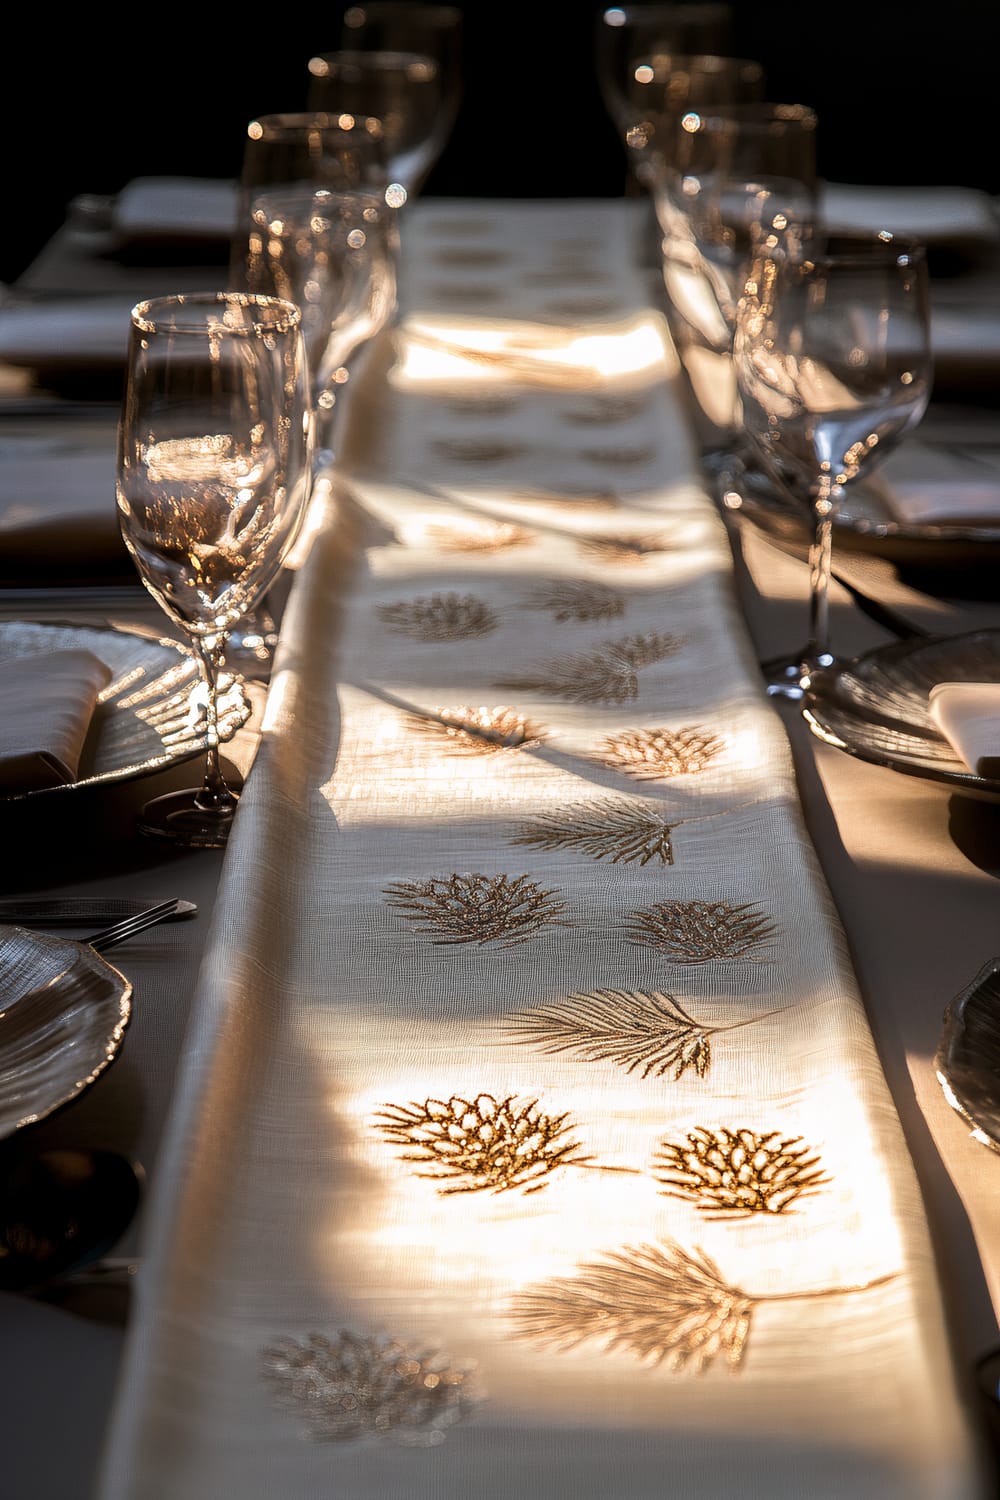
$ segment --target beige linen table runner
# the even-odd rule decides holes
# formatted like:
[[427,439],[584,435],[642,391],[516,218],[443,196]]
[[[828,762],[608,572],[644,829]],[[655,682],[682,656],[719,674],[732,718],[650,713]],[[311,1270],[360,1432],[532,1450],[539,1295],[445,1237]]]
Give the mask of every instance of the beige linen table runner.
[[403,224],[405,320],[355,393],[338,477],[293,590],[258,759],[238,815],[146,1229],[145,1263],[100,1489],[102,1500],[512,1499],[545,1497],[970,1500],[988,1493],[963,1383],[953,1367],[922,1199],[851,969],[846,942],[802,821],[785,731],[765,696],[736,602],[725,528],[698,481],[667,333],[638,264],[637,204],[424,203]]

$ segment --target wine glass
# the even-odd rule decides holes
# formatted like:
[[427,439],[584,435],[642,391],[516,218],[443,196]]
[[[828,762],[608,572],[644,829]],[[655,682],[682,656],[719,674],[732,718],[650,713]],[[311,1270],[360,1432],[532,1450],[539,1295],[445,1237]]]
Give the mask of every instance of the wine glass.
[[307,108],[336,117],[363,121],[364,129],[380,142],[396,208],[419,192],[443,146],[442,128],[449,108],[443,69],[432,55],[404,50],[367,49],[356,47],[317,54],[308,60]]
[[452,132],[459,112],[463,88],[462,62],[463,18],[460,6],[446,4],[422,3],[418,0],[366,0],[348,7],[343,16],[340,44],[341,49],[389,52],[405,52],[431,57],[437,67],[440,86],[435,128],[434,161],[439,156]]
[[295,184],[268,192],[252,201],[248,227],[245,283],[247,291],[288,300],[299,306],[310,374],[310,389],[316,422],[316,468],[328,467],[335,458],[333,427],[338,399],[349,383],[357,354],[391,322],[397,310],[397,217],[382,195],[356,188],[338,191]]
[[780,228],[764,236],[753,259],[737,314],[733,353],[746,428],[776,484],[811,517],[809,638],[801,652],[774,665],[767,691],[798,699],[815,686],[819,672],[836,664],[830,649],[828,596],[834,518],[845,489],[883,462],[922,418],[932,385],[928,267],[925,245],[885,230],[870,236],[827,238],[820,253],[800,258],[782,253]]
[[702,425],[702,460],[726,491],[753,458],[742,424],[732,351],[737,307],[743,288],[754,236],[773,224],[780,224],[782,253],[801,259],[814,244],[819,225],[819,187],[816,162],[817,115],[808,105],[757,100],[689,108],[669,122],[658,143],[654,195],[662,236],[662,267],[669,323],[696,403],[695,420]]
[[313,429],[300,310],[288,301],[234,292],[166,295],[138,303],[131,312],[124,398],[118,432],[116,503],[122,537],[146,589],[189,639],[202,673],[207,758],[202,786],[160,796],[145,804],[139,819],[140,832],[181,845],[218,848],[226,844],[239,797],[221,774],[216,683],[229,631],[268,590],[297,536],[311,491]]

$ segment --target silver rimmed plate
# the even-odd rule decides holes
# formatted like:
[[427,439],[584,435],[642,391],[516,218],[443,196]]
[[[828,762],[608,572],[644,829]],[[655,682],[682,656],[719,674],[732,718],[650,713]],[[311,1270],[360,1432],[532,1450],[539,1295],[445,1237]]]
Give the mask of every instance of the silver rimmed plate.
[[972,1136],[995,1151],[1000,1151],[1000,958],[993,958],[983,966],[971,983],[952,1000],[945,1011],[944,1024],[935,1059],[936,1075],[948,1101],[972,1128]]
[[21,1127],[40,1120],[77,1097],[99,1077],[119,1052],[130,1016],[132,987],[129,981],[86,943],[35,933],[16,926],[1,925],[0,938],[0,1140]]
[[859,758],[907,774],[943,783],[959,793],[983,800],[1000,802],[1000,780],[983,778],[973,773],[941,734],[930,713],[929,693],[934,684],[947,681],[1000,682],[1000,630],[982,630],[949,637],[932,637],[893,643],[819,674],[804,703],[803,715],[817,737]]
[[[65,649],[89,650],[109,667],[113,677],[100,695],[75,781],[33,791],[0,796],[0,802],[17,802],[63,794],[71,789],[127,780],[156,772],[205,753],[206,744],[201,681],[197,662],[192,652],[181,643],[136,630],[20,621],[0,623],[0,662]],[[223,742],[231,738],[250,716],[252,709],[242,678],[231,672],[220,676],[219,732]]]

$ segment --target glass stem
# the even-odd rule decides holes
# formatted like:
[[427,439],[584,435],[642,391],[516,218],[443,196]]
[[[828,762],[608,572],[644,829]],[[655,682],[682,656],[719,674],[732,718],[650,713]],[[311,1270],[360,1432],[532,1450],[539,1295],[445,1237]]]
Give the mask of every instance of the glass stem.
[[813,533],[809,553],[810,589],[809,643],[807,649],[805,667],[826,664],[830,661],[829,584],[832,562],[832,531],[835,504],[840,489],[829,476],[824,476],[813,502]]
[[202,811],[211,812],[231,811],[238,804],[238,799],[228,786],[222,774],[219,751],[218,714],[218,673],[221,665],[225,642],[224,635],[216,634],[204,638],[196,637],[193,643],[205,687],[206,743],[206,757],[204,782],[195,799],[196,806]]

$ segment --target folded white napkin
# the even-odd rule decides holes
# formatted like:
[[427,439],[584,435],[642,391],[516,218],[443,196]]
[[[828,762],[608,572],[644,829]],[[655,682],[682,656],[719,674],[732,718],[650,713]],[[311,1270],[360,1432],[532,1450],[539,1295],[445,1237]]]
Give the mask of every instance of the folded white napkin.
[[77,298],[47,298],[36,301],[8,302],[0,310],[0,363],[45,370],[79,370],[124,367],[130,326],[130,311],[137,298],[120,294]]
[[929,698],[931,715],[943,735],[959,756],[974,773],[985,778],[1000,779],[1000,683],[984,682],[943,682],[931,687]]
[[[870,479],[868,486],[877,492],[881,506],[890,519],[903,526],[937,526],[1000,527],[1000,451],[977,449],[975,458],[963,458],[961,454],[910,438]],[[995,460],[995,470],[988,467]]]
[[77,780],[82,752],[99,695],[111,678],[111,670],[104,662],[87,650],[68,649],[0,662],[0,793],[9,794],[36,790]]
[[115,491],[115,450],[113,434],[100,433],[86,446],[41,438],[13,437],[0,450],[0,572],[42,561],[64,567],[76,565],[82,578],[94,564],[120,564],[128,560],[118,525]]
[[907,187],[826,183],[821,193],[821,210],[824,222],[832,232],[846,233],[881,228],[897,233],[915,235],[930,246],[945,246],[957,249],[1000,243],[1000,223],[991,198],[985,191],[959,186],[927,186]]
[[112,209],[113,230],[120,242],[229,240],[233,235],[237,220],[238,197],[236,182],[225,179],[145,176],[131,180],[118,194]]

